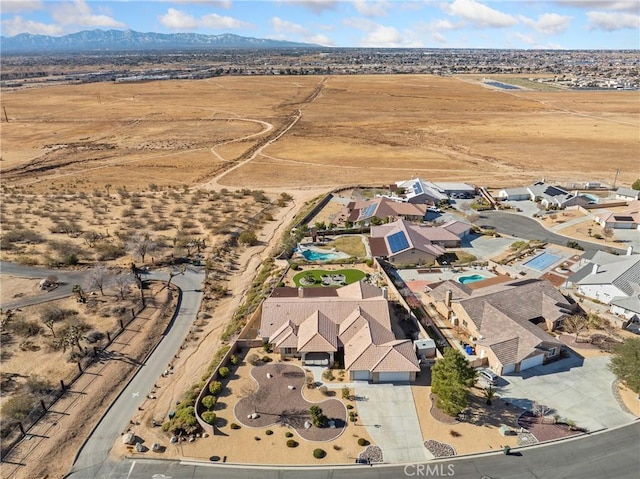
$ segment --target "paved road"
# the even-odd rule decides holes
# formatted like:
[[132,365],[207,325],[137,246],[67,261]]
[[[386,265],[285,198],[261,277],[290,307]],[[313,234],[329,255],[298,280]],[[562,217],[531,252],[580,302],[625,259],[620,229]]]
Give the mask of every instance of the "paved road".
[[54,290],[33,296],[22,298],[2,304],[1,309],[11,309],[50,301],[66,297],[72,295],[72,288],[74,284],[82,284],[89,271],[88,270],[74,271],[66,271],[28,266],[6,262],[0,262],[0,274],[26,278],[42,279],[48,276],[57,276],[61,284]]
[[402,465],[361,466],[357,465],[327,468],[316,465],[308,467],[273,468],[262,466],[253,467],[187,462],[148,460],[126,460],[118,464],[109,476],[73,476],[94,479],[104,477],[110,479],[202,479],[216,477],[227,479],[357,479],[425,477],[436,478],[454,477],[464,479],[636,479],[640,468],[640,456],[637,451],[640,438],[640,422],[636,421],[630,425],[582,437],[544,445],[514,450],[515,454],[508,456],[501,453],[491,453],[448,460]]
[[[178,313],[166,335],[152,354],[105,414],[82,448],[73,466],[69,478],[86,478],[121,477],[118,475],[110,476],[114,464],[107,459],[112,446],[133,417],[158,378],[167,367],[186,336],[197,315],[202,297],[201,289],[205,274],[199,269],[188,268],[184,275],[176,276],[172,282],[182,289],[182,297]],[[147,275],[148,279],[168,280],[168,273],[154,273]]]
[[[568,241],[573,239],[555,233],[546,229],[539,223],[535,220],[518,214],[495,211],[484,211],[476,223],[481,226],[490,226],[495,228],[498,232],[516,237],[530,240],[535,239],[563,246],[566,246]],[[598,250],[607,250],[614,249],[622,254],[626,254],[626,250],[578,240],[578,243],[584,247],[585,253],[593,253]]]

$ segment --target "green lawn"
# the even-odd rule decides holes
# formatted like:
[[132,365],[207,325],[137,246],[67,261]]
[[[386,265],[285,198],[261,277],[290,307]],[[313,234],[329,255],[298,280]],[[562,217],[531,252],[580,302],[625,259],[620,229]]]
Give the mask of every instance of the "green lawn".
[[360,236],[342,236],[322,246],[330,248],[334,248],[351,256],[356,257],[363,257],[367,254],[364,245]]
[[[321,276],[324,274],[332,275],[341,274],[345,276],[345,283],[350,284],[361,280],[365,277],[365,273],[361,270],[353,269],[331,270],[333,271],[321,270],[316,269],[301,272],[296,274],[293,278],[296,287],[322,287],[322,281]],[[316,281],[314,285],[301,285],[299,280],[311,274]]]

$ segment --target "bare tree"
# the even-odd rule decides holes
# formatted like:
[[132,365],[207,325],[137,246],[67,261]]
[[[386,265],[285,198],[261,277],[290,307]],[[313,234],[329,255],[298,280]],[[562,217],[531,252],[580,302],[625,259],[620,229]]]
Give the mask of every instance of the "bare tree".
[[577,342],[579,333],[587,329],[588,329],[588,322],[587,317],[577,314],[569,316],[563,320],[563,328],[566,332],[571,333],[575,333],[575,338]]
[[109,271],[107,267],[103,265],[96,265],[91,269],[87,278],[87,283],[86,285],[88,289],[98,288],[102,296],[104,296],[104,289],[112,279],[112,275]]
[[614,230],[610,227],[605,227],[603,230],[603,234],[607,239],[611,239],[612,238],[614,234]]
[[170,287],[172,281],[175,276],[182,275],[185,273],[186,269],[186,265],[182,265],[177,269],[172,269],[169,274],[169,280],[166,285],[167,288]]
[[551,410],[552,409],[547,406],[536,402],[533,403],[532,411],[534,415],[540,418],[544,418],[545,417],[549,414]]
[[146,233],[141,235],[135,235],[130,238],[129,239],[126,244],[126,248],[132,255],[136,257],[140,257],[143,263],[147,254],[157,249],[157,244],[150,238],[149,234]]
[[113,282],[115,286],[120,300],[124,300],[129,290],[131,285],[133,284],[133,280],[130,274],[126,273],[120,273],[114,277]]
[[240,389],[240,396],[248,400],[254,413],[258,413],[257,408],[259,404],[263,402],[266,398],[266,393],[264,389],[256,385],[249,386],[245,386]]

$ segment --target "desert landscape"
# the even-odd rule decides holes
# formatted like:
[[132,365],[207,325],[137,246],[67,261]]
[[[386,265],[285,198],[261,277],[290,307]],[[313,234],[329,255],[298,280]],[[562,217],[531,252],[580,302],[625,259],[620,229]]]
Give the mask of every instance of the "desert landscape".
[[[639,149],[637,91],[503,91],[482,86],[478,77],[418,75],[366,76],[229,77],[206,80],[68,85],[3,92],[1,103],[7,114],[3,119],[0,169],[1,189],[2,260],[29,265],[72,268],[86,272],[103,263],[116,272],[125,271],[132,263],[153,268],[172,267],[177,257],[207,264],[203,311],[215,316],[215,322],[200,318],[197,329],[174,364],[176,373],[161,384],[154,402],[164,407],[176,402],[203,374],[238,306],[242,304],[263,261],[281,251],[282,236],[296,215],[324,192],[341,185],[382,185],[416,176],[434,180],[467,182],[494,187],[523,185],[543,177],[552,182],[614,181],[627,185],[636,180]],[[34,457],[59,456],[57,466],[11,469],[9,477],[59,477],[67,472],[76,451],[51,442]],[[1,274],[2,304],[39,293],[36,281]],[[372,439],[363,432],[348,431],[337,441],[326,463],[349,462],[360,450],[356,438]],[[2,363],[3,378],[13,373],[15,391],[26,384],[26,371],[16,366],[30,357],[17,342],[2,350],[14,358]],[[261,436],[261,450],[256,459],[279,464],[289,452],[278,428],[278,445]],[[58,351],[55,356],[61,365],[51,371],[37,370],[51,382],[76,367]],[[477,451],[470,425],[462,425],[464,436],[451,440],[461,453]],[[96,310],[88,320],[94,328],[106,333],[116,320]],[[451,426],[436,423],[426,408],[419,413],[423,426],[446,435]],[[202,440],[184,448],[186,457],[206,458],[209,451]],[[487,433],[493,449],[507,444],[493,423]],[[138,337],[136,355],[142,358],[157,338]],[[272,286],[286,262],[276,261],[263,284]],[[313,463],[310,443],[296,450],[299,463]],[[242,448],[232,441],[222,449],[234,460],[241,456]],[[245,427],[233,434],[244,443],[259,434]],[[102,410],[99,406],[83,415],[82,421],[97,421]],[[110,373],[115,389],[126,380],[115,369]],[[47,329],[43,326],[38,350],[46,351]],[[146,236],[154,246],[141,254],[140,243]],[[41,306],[33,306],[22,315],[43,315]],[[429,391],[424,388],[416,394],[426,405]],[[148,427],[152,414],[141,414],[138,420]],[[171,446],[170,454],[180,456],[183,447]],[[72,310],[71,299],[56,307]],[[239,242],[241,233],[251,233],[249,238]],[[115,453],[128,452],[121,445]]]

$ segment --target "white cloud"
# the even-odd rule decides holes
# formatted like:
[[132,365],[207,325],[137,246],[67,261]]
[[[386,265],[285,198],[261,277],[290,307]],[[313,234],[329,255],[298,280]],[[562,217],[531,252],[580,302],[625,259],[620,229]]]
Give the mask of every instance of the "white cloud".
[[53,24],[46,24],[29,20],[25,20],[19,15],[7,20],[2,20],[3,35],[13,36],[22,33],[26,33],[57,36],[55,35],[61,35],[65,32],[61,26]]
[[512,26],[518,23],[517,19],[510,15],[491,8],[474,0],[455,0],[450,4],[444,4],[441,8],[450,15],[462,18],[472,23],[477,27],[488,28],[499,28]]
[[354,7],[358,12],[360,14],[367,17],[379,17],[386,16],[387,10],[390,6],[389,2],[382,0],[353,0]]
[[437,43],[441,45],[445,45],[449,42],[448,41],[442,34],[438,32],[434,32],[431,36],[432,40]]
[[640,3],[636,0],[558,0],[554,3],[564,6],[582,8],[606,10],[625,11],[636,12],[640,11]]
[[227,9],[227,10],[232,8],[232,0],[159,0],[165,3],[184,4],[193,4],[204,5],[219,8]]
[[43,8],[43,2],[39,0],[2,0],[2,4],[1,9],[3,14],[10,13],[17,13],[40,10]]
[[402,46],[402,37],[398,31],[393,27],[378,25],[361,40],[360,45],[364,47],[397,47]]
[[519,32],[514,32],[514,37],[521,42],[526,44],[529,45],[533,45],[537,44],[537,42],[533,37],[526,35],[523,34]]
[[568,29],[573,17],[560,15],[555,13],[546,13],[539,16],[537,21],[521,15],[517,16],[519,20],[526,25],[533,28],[541,33],[548,34],[557,34],[562,33]]
[[228,16],[221,16],[217,14],[209,14],[199,17],[195,17],[184,12],[173,8],[169,8],[166,14],[159,16],[159,21],[168,28],[176,30],[186,30],[202,28],[215,29],[234,29],[248,27],[250,24]]
[[330,38],[325,35],[321,34],[317,34],[307,38],[308,42],[325,46],[332,46],[335,44],[334,43]]
[[597,29],[609,31],[612,31],[624,29],[636,29],[640,28],[640,15],[625,13],[614,13],[594,11],[591,11],[586,13],[589,20],[589,29]]
[[120,28],[125,27],[125,24],[116,20],[110,16],[102,14],[93,14],[90,6],[83,0],[74,0],[73,2],[69,2],[57,4],[53,4],[51,14],[56,23],[60,25],[73,25],[85,27],[107,27]]
[[278,17],[273,17],[270,21],[272,28],[278,33],[291,33],[301,35],[306,35],[309,31],[301,25],[282,19]]

